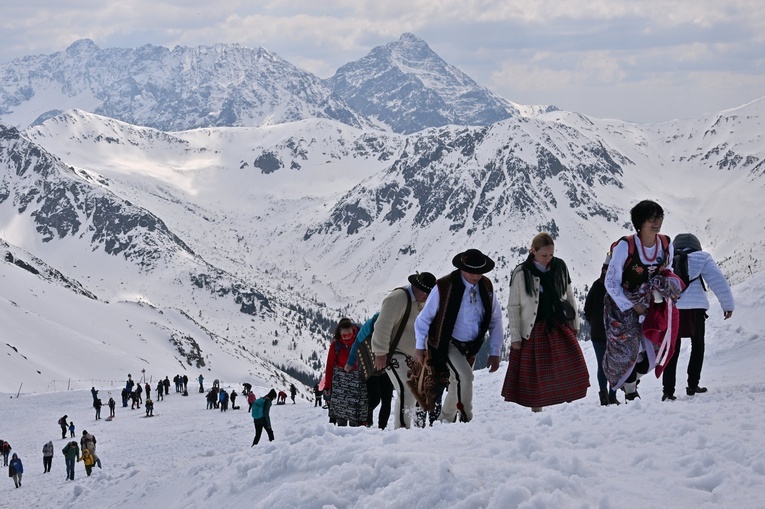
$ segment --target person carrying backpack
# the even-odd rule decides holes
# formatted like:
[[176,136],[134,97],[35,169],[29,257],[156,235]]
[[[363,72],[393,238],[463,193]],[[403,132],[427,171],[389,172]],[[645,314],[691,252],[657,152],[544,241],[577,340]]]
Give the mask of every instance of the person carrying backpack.
[[58,423],[61,428],[62,435],[62,439],[66,439],[66,435],[68,430],[68,424],[67,420],[69,416],[65,415],[63,417],[58,420]]
[[275,389],[271,389],[266,396],[259,398],[253,403],[251,415],[253,419],[256,432],[251,448],[252,447],[258,444],[264,427],[271,442],[275,439],[270,420],[270,409],[272,402],[277,396]]
[[[408,374],[414,364],[415,346],[415,321],[428,296],[436,284],[436,277],[429,272],[417,272],[408,276],[408,285],[394,289],[385,296],[371,332],[371,348],[375,355],[375,369],[385,372],[382,376],[387,376],[397,394],[395,401],[393,427],[397,429],[402,427],[411,428],[413,416],[418,414],[417,401],[408,382]],[[432,415],[436,417],[441,412],[439,407],[433,409]],[[390,392],[387,387],[381,387],[385,397]],[[378,424],[382,420],[378,415]],[[379,379],[380,384],[385,383]]]
[[683,283],[672,271],[673,251],[669,237],[660,233],[664,218],[663,208],[655,201],[643,200],[630,210],[631,221],[637,233],[623,237],[612,245],[610,262],[605,278],[606,295],[604,302],[604,311],[607,343],[602,366],[609,383],[614,390],[623,388],[627,402],[638,398],[637,383],[640,377],[654,368],[658,377],[674,353],[675,337],[679,315],[675,303],[684,287]]
[[688,233],[678,234],[672,243],[675,251],[673,266],[675,272],[687,286],[678,300],[677,306],[680,312],[680,326],[675,352],[664,371],[662,379],[663,389],[663,401],[676,399],[675,395],[676,371],[682,337],[691,338],[691,348],[687,374],[687,383],[686,394],[690,396],[707,392],[707,388],[699,386],[704,357],[705,337],[705,322],[708,316],[709,303],[706,293],[706,287],[711,288],[720,303],[726,320],[732,316],[735,306],[732,291],[724,275],[711,255],[702,250],[701,243],[695,235]]

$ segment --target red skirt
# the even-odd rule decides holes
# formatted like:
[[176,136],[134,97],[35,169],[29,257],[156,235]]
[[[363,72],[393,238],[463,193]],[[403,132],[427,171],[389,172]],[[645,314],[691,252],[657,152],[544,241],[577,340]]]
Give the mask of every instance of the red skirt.
[[557,323],[553,330],[548,332],[545,322],[539,322],[534,325],[529,339],[523,342],[521,350],[510,349],[508,368],[502,390],[502,395],[506,401],[514,402],[527,407],[543,407],[584,398],[590,384],[588,370],[574,330],[570,326]]

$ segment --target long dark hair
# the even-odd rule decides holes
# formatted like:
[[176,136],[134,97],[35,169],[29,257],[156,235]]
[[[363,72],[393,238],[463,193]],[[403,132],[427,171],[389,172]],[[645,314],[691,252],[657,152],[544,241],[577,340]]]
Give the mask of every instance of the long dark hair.
[[340,333],[341,329],[354,329],[355,327],[354,323],[352,322],[350,318],[342,317],[338,323],[334,331],[333,340],[341,340],[341,335]]

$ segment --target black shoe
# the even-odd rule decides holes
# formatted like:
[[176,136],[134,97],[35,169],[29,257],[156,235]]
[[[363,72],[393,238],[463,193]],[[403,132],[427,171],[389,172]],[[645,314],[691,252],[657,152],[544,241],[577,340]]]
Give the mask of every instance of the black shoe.
[[641,399],[640,396],[637,391],[630,393],[626,393],[625,391],[625,399],[628,401],[632,401],[636,399]]
[[599,395],[600,403],[601,406],[607,406],[609,405],[608,392],[606,391],[599,391]]
[[608,400],[610,405],[619,405],[621,404],[619,400],[617,398],[616,393],[609,393]]
[[664,401],[668,400],[673,401],[677,399],[675,395],[674,397],[674,394],[664,393],[662,397],[662,401]]
[[702,387],[696,386],[694,387],[687,387],[686,389],[686,393],[688,396],[692,396],[697,393],[705,393],[709,390],[705,387]]

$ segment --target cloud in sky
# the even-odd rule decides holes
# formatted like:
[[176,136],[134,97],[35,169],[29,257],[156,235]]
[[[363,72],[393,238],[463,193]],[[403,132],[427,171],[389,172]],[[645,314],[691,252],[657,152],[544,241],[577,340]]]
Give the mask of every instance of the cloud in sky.
[[60,51],[79,38],[92,38],[100,47],[136,47],[149,44],[171,47],[233,43],[266,48],[319,77],[330,77],[340,65],[364,56],[372,47],[394,41],[405,31],[423,38],[440,56],[498,94],[521,104],[551,104],[590,115],[651,123],[734,107],[765,95],[765,3],[758,0],[673,0],[566,0],[390,0],[386,2],[359,0],[298,0],[292,1],[210,0],[109,2],[85,0],[52,3],[46,0],[27,0],[4,6],[0,26],[4,35],[0,53],[1,63],[23,56]]

